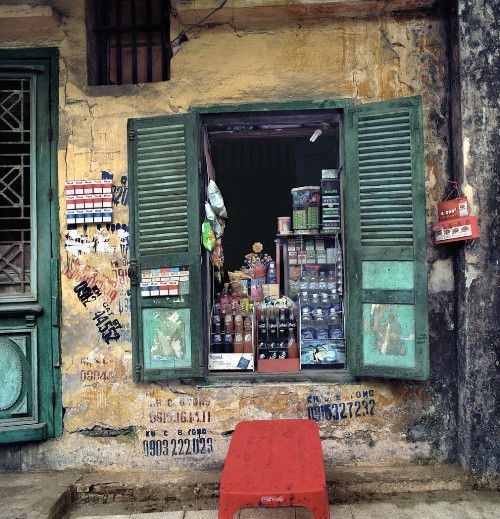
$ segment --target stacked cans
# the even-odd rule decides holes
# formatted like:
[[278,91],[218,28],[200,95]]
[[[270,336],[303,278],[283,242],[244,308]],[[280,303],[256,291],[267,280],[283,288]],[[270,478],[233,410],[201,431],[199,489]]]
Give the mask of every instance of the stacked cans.
[[321,189],[322,217],[321,228],[323,233],[331,233],[340,232],[341,227],[340,222],[340,186],[339,169],[328,169],[326,170],[322,170]]

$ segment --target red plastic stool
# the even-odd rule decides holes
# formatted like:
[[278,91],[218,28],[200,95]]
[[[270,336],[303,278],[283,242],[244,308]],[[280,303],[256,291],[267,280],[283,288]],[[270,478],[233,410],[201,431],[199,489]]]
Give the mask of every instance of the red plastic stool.
[[305,507],[311,510],[315,519],[330,519],[328,499],[321,443],[317,424],[310,420],[270,420],[268,421],[251,421],[238,423],[233,435],[223,471],[220,488],[219,519],[233,519],[235,512],[242,508],[251,507],[289,507],[294,506]]

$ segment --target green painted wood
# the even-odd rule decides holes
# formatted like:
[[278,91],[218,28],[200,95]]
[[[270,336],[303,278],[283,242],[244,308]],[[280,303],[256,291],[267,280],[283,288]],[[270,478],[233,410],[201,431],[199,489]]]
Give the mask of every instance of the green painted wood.
[[297,100],[270,102],[261,102],[234,104],[221,104],[206,106],[193,106],[189,109],[201,114],[234,112],[235,113],[260,111],[261,112],[288,110],[299,110],[330,109],[332,110],[345,108],[353,103],[352,99],[333,99],[329,100]]
[[8,426],[0,428],[0,443],[10,443],[29,442],[45,440],[49,435],[49,431],[48,424],[43,422],[38,424],[19,426]]
[[[424,167],[422,109],[420,96],[348,107],[344,110],[345,192],[345,229],[346,253],[349,260],[346,266],[347,284],[347,312],[348,366],[354,375],[392,378],[427,379],[429,374],[427,295],[425,200],[425,171]],[[391,268],[384,271],[383,265],[389,263]],[[396,274],[391,277],[390,270]]]
[[[195,112],[186,114],[129,120],[129,162],[131,245],[132,292],[132,328],[134,379],[139,381],[154,380],[189,379],[203,376],[204,329],[202,320],[200,218],[199,129],[198,116]],[[177,297],[142,297],[140,293],[140,282],[141,270],[185,266],[189,269],[190,293]]]
[[59,243],[57,193],[57,132],[58,110],[58,51],[54,49],[38,49],[8,50],[0,50],[0,74],[32,74],[36,100],[36,109],[33,113],[35,139],[32,157],[33,184],[36,188],[35,210],[31,214],[35,229],[32,239],[32,251],[36,251],[36,265],[33,272],[34,286],[31,297],[14,297],[0,301],[0,337],[17,344],[23,361],[23,375],[22,400],[9,409],[3,411],[3,418],[0,422],[0,443],[9,442],[32,441],[60,435],[62,431],[62,411],[59,363],[59,332],[60,296],[59,273]]
[[414,304],[415,300],[415,294],[414,290],[381,289],[364,289],[362,292],[362,301],[369,303],[382,303],[387,304],[392,303],[396,304],[397,303]]

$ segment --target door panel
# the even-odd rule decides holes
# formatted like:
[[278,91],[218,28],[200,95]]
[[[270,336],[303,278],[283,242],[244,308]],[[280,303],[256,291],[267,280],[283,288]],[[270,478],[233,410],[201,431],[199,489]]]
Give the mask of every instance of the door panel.
[[30,51],[6,51],[0,51],[0,443],[43,439],[55,435],[54,411],[58,372],[54,365],[58,348],[58,307],[58,282],[54,283],[54,269],[57,265],[58,244],[52,237],[57,236],[57,208],[51,187],[56,183],[55,148],[52,139],[56,107],[53,101],[56,93],[57,61],[54,51],[36,50],[30,58]]

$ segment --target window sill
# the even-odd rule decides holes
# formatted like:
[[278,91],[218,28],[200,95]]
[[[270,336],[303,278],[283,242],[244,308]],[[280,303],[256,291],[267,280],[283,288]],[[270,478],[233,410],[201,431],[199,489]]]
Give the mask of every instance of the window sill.
[[334,372],[323,370],[302,370],[302,371],[290,373],[277,373],[275,374],[251,372],[246,373],[240,372],[211,373],[202,381],[196,381],[197,387],[217,387],[238,386],[263,385],[315,383],[336,384],[353,384],[357,380],[346,370],[337,370]]

